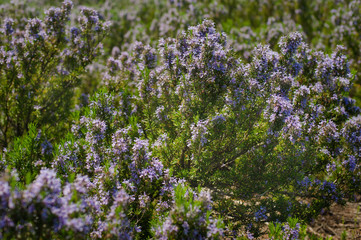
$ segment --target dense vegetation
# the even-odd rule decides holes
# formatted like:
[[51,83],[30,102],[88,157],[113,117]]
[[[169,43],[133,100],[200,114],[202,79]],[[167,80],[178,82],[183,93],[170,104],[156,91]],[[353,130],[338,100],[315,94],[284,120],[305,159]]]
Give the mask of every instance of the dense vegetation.
[[21,3],[13,1],[0,6],[0,237],[6,239],[221,239],[225,238],[252,239],[265,234],[274,239],[304,239],[307,235],[305,225],[334,203],[343,204],[361,193],[360,163],[361,153],[361,118],[358,103],[352,97],[359,99],[361,28],[361,1],[242,1],[81,1],[75,4],[68,0],[54,7],[47,7],[48,1],[37,0]]

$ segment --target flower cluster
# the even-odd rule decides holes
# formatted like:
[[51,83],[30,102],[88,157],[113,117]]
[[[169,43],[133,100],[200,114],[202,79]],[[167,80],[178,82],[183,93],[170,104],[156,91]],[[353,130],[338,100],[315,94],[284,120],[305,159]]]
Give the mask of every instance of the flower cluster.
[[[65,231],[69,231],[78,236],[84,236],[89,232],[92,221],[90,213],[91,204],[85,200],[87,190],[87,179],[80,176],[79,175],[73,184],[68,184],[62,189],[61,180],[57,178],[55,170],[43,169],[34,181],[23,190],[10,188],[9,182],[2,180],[2,186],[1,197],[2,201],[1,210],[1,230],[0,235],[5,238],[12,236],[18,238],[50,237]],[[10,183],[16,181],[16,176],[10,175]],[[71,190],[76,188],[76,192]],[[78,197],[74,198],[75,193]]]
[[223,235],[222,223],[218,220],[214,219],[209,215],[211,209],[210,202],[211,204],[210,193],[203,190],[197,193],[186,187],[180,184],[174,190],[175,197],[174,200],[175,202],[171,209],[169,216],[159,222],[157,227],[154,228],[156,239],[221,239]]

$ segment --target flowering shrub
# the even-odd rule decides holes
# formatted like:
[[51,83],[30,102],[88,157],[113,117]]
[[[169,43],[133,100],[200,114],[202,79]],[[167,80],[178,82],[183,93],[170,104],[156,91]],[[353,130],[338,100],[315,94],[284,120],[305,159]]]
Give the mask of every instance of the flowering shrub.
[[[358,21],[358,0],[345,4],[328,2],[325,6],[336,9],[320,11],[320,2],[278,3],[270,0],[261,5],[240,1],[241,10],[232,3],[183,1],[156,2],[140,1],[134,11],[121,11],[114,16],[118,21],[111,27],[97,11],[84,7],[71,15],[72,3],[66,0],[60,8],[49,7],[42,17],[36,10],[16,3],[1,5],[0,58],[0,148],[0,237],[20,239],[46,238],[57,239],[221,239],[228,236],[249,239],[260,236],[265,223],[269,223],[269,237],[276,239],[301,239],[305,237],[303,222],[309,221],[334,202],[341,203],[361,192],[360,170],[361,138],[360,109],[349,95],[357,75],[351,69],[359,58]],[[99,85],[90,86],[100,73],[92,63],[101,52],[103,38],[109,30],[112,38],[105,41],[107,56],[107,68]],[[318,22],[311,24],[316,15],[330,20],[331,35],[324,33]],[[250,18],[247,27],[229,20],[228,15]],[[108,2],[100,11],[109,17],[116,13],[113,3]],[[216,26],[210,19],[193,26],[207,15],[220,23]],[[256,10],[262,12],[261,16],[249,17]],[[230,37],[216,30],[224,29],[230,32]],[[326,41],[328,50],[319,51]],[[338,46],[339,38],[348,48]],[[216,215],[225,219],[226,228]],[[149,15],[152,6],[160,7]],[[125,7],[135,3],[123,1]],[[348,29],[341,27],[350,22]],[[300,9],[309,15],[300,14]]]
[[[113,238],[119,239],[148,238],[152,235],[152,230],[159,226],[165,226],[161,223],[151,223],[155,219],[162,219],[166,216],[178,221],[177,215],[186,206],[184,221],[190,223],[189,237],[196,236],[200,238],[217,238],[223,236],[221,221],[213,220],[210,215],[211,204],[210,195],[204,191],[194,194],[190,188],[186,189],[180,181],[170,176],[169,170],[164,168],[162,163],[149,152],[149,141],[143,138],[142,129],[125,122],[126,117],[119,112],[113,96],[101,91],[94,96],[84,114],[72,128],[72,132],[63,144],[58,145],[52,162],[42,165],[52,167],[39,170],[33,169],[34,180],[25,177],[29,185],[24,184],[16,170],[26,175],[25,168],[29,171],[36,164],[29,162],[30,167],[17,164],[12,165],[13,173],[3,176],[1,196],[2,205],[1,212],[1,233],[3,237],[14,236],[18,238],[33,238],[37,236],[66,239],[75,237],[96,239]],[[185,191],[189,191],[189,203],[181,197]],[[13,149],[5,157],[13,157],[19,150]],[[25,161],[34,157],[25,155]],[[183,229],[175,234],[184,234]],[[186,213],[193,212],[195,216]],[[204,221],[196,222],[202,218]]]
[[[68,117],[73,103],[71,99],[73,95],[73,89],[80,83],[79,76],[99,53],[101,46],[100,42],[106,34],[109,24],[103,21],[96,11],[86,8],[81,9],[81,14],[78,19],[79,27],[69,27],[68,23],[71,10],[73,5],[71,1],[64,1],[61,8],[50,7],[46,12],[43,20],[36,17],[27,19],[16,18],[18,19],[6,18],[1,22],[0,41],[0,64],[1,68],[0,77],[1,84],[0,91],[1,106],[0,113],[1,128],[0,143],[1,148],[7,147],[15,137],[19,137],[27,132],[29,124],[35,121],[40,126],[47,126],[51,123],[61,121]],[[59,128],[54,128],[53,134],[65,127],[60,124]]]
[[[132,56],[122,52],[117,59],[108,59],[109,70],[104,79],[105,84],[116,91],[123,89],[134,92],[132,103],[136,108],[132,112],[153,147],[152,152],[168,166],[173,166],[175,173],[188,179],[194,184],[205,186],[215,190],[218,196],[224,195],[253,202],[254,206],[237,204],[237,213],[228,213],[234,218],[245,222],[254,221],[258,222],[283,219],[290,214],[304,218],[309,218],[334,201],[341,202],[341,179],[354,174],[349,168],[341,168],[348,171],[327,171],[330,167],[342,164],[348,166],[343,159],[355,141],[347,141],[341,130],[350,125],[347,120],[358,114],[359,110],[346,95],[351,86],[352,76],[342,47],[338,47],[335,52],[330,55],[310,50],[299,33],[293,33],[279,41],[280,52],[273,51],[267,46],[260,45],[255,48],[251,63],[243,63],[232,56],[232,51],[226,45],[226,37],[216,31],[212,22],[205,21],[196,27],[192,27],[175,39],[161,39],[156,50],[136,42]],[[264,205],[263,218],[257,215],[260,203]],[[303,182],[311,176],[313,183],[305,186]],[[309,199],[307,203],[299,202],[298,197]],[[225,206],[235,202],[223,199]],[[349,190],[357,188],[355,184]],[[286,200],[288,207],[283,207]]]

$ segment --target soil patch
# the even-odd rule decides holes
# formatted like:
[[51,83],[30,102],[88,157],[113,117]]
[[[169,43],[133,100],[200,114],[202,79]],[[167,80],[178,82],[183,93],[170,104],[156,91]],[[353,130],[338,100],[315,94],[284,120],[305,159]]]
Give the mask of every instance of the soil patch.
[[343,234],[346,234],[346,237],[342,239],[361,240],[361,201],[357,202],[348,202],[345,206],[335,205],[337,204],[332,205],[328,211],[326,211],[321,215],[312,223],[307,226],[307,231],[319,237],[323,237],[325,239],[331,236],[333,240],[340,239]]

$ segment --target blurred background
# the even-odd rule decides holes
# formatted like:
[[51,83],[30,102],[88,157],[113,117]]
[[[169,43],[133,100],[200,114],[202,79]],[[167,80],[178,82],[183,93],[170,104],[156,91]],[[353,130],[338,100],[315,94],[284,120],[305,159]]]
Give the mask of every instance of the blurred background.
[[[357,99],[357,105],[361,107],[361,50],[361,0],[285,0],[258,0],[254,1],[238,0],[214,0],[210,1],[192,0],[74,0],[75,11],[72,12],[72,20],[76,19],[78,7],[83,6],[92,7],[100,12],[104,18],[112,22],[110,34],[104,41],[104,57],[89,67],[88,75],[83,82],[83,91],[89,93],[95,91],[101,78],[101,73],[105,60],[109,55],[128,50],[134,41],[139,41],[155,46],[160,38],[175,37],[190,26],[196,25],[204,19],[209,19],[215,22],[218,31],[223,31],[227,36],[228,43],[235,51],[236,55],[244,61],[250,61],[251,52],[257,44],[268,44],[274,49],[278,48],[277,43],[281,37],[295,31],[301,32],[306,42],[314,49],[330,53],[339,45],[344,46],[351,65],[352,73],[354,77],[354,86],[350,93],[351,97]],[[48,6],[61,5],[61,1],[39,0],[2,0],[0,7],[0,21],[4,18],[4,14],[17,16],[21,15],[25,18],[42,15]]]

